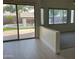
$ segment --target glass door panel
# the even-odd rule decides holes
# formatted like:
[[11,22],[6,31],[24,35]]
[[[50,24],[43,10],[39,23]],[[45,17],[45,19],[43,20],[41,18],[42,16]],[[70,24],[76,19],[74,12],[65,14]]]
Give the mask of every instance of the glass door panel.
[[18,10],[18,20],[19,24],[18,22],[19,26],[19,37],[20,39],[29,38],[35,37],[35,32],[34,19],[34,6],[24,5],[19,5],[17,6]]
[[17,36],[17,25],[16,12],[16,6],[11,4],[3,4],[3,41],[7,40],[11,40],[18,39]]

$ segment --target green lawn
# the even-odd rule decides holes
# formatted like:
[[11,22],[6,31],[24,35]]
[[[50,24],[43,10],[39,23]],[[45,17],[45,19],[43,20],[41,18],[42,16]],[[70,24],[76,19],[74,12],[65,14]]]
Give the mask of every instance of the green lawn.
[[15,30],[17,29],[15,28],[3,28],[3,31]]
[[[3,31],[15,30],[17,30],[17,28],[3,28]],[[35,27],[28,27],[26,28],[19,28],[22,29],[31,29]]]

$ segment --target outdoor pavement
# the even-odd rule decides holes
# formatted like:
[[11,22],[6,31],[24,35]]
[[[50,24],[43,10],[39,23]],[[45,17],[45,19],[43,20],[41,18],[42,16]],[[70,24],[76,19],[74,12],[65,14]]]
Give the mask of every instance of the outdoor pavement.
[[[35,33],[33,32],[36,30],[32,29],[20,29],[20,31],[19,29],[20,39],[27,38],[34,37]],[[17,30],[11,30],[9,31],[4,31],[3,34],[3,40],[8,40],[17,39]]]

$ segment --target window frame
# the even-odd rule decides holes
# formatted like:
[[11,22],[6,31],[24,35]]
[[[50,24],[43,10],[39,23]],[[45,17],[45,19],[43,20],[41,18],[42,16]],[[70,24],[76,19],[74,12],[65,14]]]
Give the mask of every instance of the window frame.
[[[36,21],[34,16],[34,20],[35,26],[34,24],[35,28],[35,37],[27,38],[20,39],[19,34],[19,28],[18,15],[18,7],[16,6],[21,5],[25,5],[34,6],[34,10],[36,5],[34,4],[35,5],[31,4],[20,4],[8,3],[3,3],[4,6],[4,4],[15,5],[16,11],[16,17],[17,29],[17,39],[7,40],[3,40],[3,42],[7,42],[16,41],[29,39],[35,39],[36,37]],[[34,11],[34,15],[35,17],[35,13]]]
[[[41,25],[44,25],[44,20],[45,22],[44,17],[44,11],[45,9],[44,8],[40,8],[40,15],[40,19]],[[43,11],[43,14],[41,14],[42,13],[41,10]]]
[[[73,16],[73,20],[72,19],[70,19],[70,23],[72,23],[72,24],[75,23],[75,10],[70,10],[71,12],[70,18],[71,18],[71,16]],[[72,15],[72,14],[74,14]],[[72,12],[73,12],[73,13]],[[72,21],[73,21],[73,22]]]
[[[59,8],[48,8],[48,11],[52,9],[53,11],[53,23],[51,24],[55,24],[54,21],[54,10],[63,10],[62,13],[63,11],[63,15],[62,19],[63,17],[62,21],[63,21],[64,17],[64,10],[68,11],[67,10],[69,9]],[[62,22],[62,23],[57,23],[60,24],[67,24],[67,21],[68,17],[66,20],[66,23]],[[48,21],[49,19],[49,11],[48,13]],[[49,21],[48,24],[50,24]]]

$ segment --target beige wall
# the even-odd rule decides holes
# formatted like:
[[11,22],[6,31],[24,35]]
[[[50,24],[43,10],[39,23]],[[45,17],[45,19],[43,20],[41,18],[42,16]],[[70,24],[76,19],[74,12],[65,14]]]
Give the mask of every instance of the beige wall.
[[[66,33],[69,32],[74,32],[75,30],[75,25],[73,24],[60,24],[58,25],[52,25],[44,26],[40,26],[40,40],[41,40],[52,50],[54,51],[52,52],[59,53],[60,53],[61,49],[60,51],[60,42],[61,32],[65,33],[66,31]],[[71,36],[71,38],[72,38],[72,37]]]
[[38,0],[3,0],[3,3],[7,3],[16,4],[29,4],[33,5],[38,2],[36,1]]
[[51,24],[44,26],[51,29],[53,29],[63,32],[71,31],[75,31],[75,24]]
[[36,30],[35,34],[36,33],[35,35],[38,40],[40,33],[40,17],[41,19],[40,14],[40,8],[39,4],[36,4],[35,7],[35,24],[36,28],[35,26]]
[[42,40],[44,44],[48,46],[54,53],[59,53],[60,51],[60,32],[55,30],[49,29],[41,26],[40,29],[40,40]]
[[[75,7],[74,3],[72,2],[75,0],[3,0],[4,3],[8,3],[21,4],[35,4],[41,2],[40,3],[41,8],[42,7],[55,8],[63,8],[74,9]],[[38,1],[39,1],[40,2],[38,2]]]
[[75,0],[42,0],[41,2],[41,6],[45,7],[45,6],[49,8],[63,8],[74,9],[75,7],[73,6],[75,6],[73,2]]

